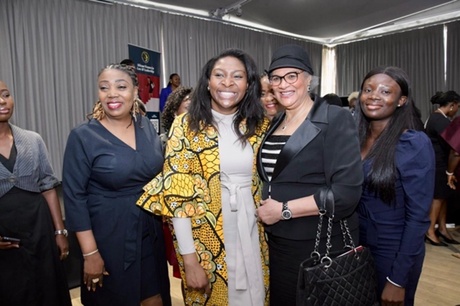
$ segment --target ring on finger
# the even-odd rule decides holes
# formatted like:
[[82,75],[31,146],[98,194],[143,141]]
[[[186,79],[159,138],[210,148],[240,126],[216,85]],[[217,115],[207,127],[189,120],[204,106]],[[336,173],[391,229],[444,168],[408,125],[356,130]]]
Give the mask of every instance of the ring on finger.
[[95,278],[93,280],[92,278],[92,282],[95,284],[98,283],[100,279],[99,278]]

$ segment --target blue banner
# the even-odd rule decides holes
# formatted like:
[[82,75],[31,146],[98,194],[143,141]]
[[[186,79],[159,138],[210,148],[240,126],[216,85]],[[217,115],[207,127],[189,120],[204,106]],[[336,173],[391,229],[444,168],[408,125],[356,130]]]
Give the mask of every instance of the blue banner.
[[130,44],[128,44],[129,52],[129,58],[134,62],[139,82],[139,97],[146,106],[147,114],[157,131],[160,132],[159,94],[160,92],[160,69],[161,53],[148,49]]

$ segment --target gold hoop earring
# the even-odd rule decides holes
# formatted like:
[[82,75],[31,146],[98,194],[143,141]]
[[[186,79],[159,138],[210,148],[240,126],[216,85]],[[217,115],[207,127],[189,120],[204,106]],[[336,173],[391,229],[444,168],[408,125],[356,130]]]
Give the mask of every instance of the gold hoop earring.
[[139,103],[143,103],[137,97],[133,102],[133,104],[130,112],[135,122],[137,122],[137,114],[141,113],[140,112],[140,108]]
[[92,115],[93,118],[100,121],[101,120],[105,117],[105,112],[102,106],[102,103],[99,99],[95,104],[93,108]]

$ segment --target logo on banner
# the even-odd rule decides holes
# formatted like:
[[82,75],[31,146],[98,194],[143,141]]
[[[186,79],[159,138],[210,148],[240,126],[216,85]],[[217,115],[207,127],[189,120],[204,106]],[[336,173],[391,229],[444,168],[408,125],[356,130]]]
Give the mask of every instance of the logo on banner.
[[150,57],[148,53],[149,52],[144,51],[141,53],[141,57],[144,63],[148,63],[150,59]]

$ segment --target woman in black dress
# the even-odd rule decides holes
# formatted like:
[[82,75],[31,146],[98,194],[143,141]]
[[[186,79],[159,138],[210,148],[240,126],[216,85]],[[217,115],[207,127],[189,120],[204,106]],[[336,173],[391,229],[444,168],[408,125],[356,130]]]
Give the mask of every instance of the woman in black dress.
[[[447,184],[447,177],[446,173],[448,160],[450,151],[450,147],[444,139],[440,135],[451,122],[451,118],[457,113],[460,100],[460,96],[454,91],[449,91],[445,92],[437,92],[430,100],[433,105],[439,105],[439,107],[431,114],[426,123],[425,129],[432,143],[435,154],[436,162],[435,185],[433,200],[430,212],[430,219],[431,223],[425,237],[427,241],[436,246],[446,246],[446,243],[455,244],[459,244],[450,234],[447,230],[446,224],[447,212],[447,198],[452,191]],[[438,228],[434,229],[436,224],[438,224]],[[444,241],[440,240],[441,237]]]
[[154,216],[134,205],[142,193],[142,189],[162,168],[163,162],[161,142],[153,126],[140,110],[139,105],[143,102],[138,99],[138,80],[133,68],[123,65],[109,65],[101,71],[98,78],[99,98],[94,107],[90,120],[81,124],[72,130],[68,138],[64,157],[63,178],[63,188],[68,230],[75,231],[83,254],[83,281],[81,291],[81,297],[83,305],[114,306],[149,306],[170,305],[169,285],[161,218]]
[[[70,306],[71,302],[66,278],[61,261],[67,257],[69,253],[68,249],[67,232],[64,228],[58,196],[55,188],[59,185],[59,180],[55,177],[49,161],[46,147],[41,137],[35,132],[24,130],[9,123],[14,107],[14,102],[9,90],[4,82],[0,81],[0,301],[1,305],[54,306]],[[6,237],[16,238],[21,241],[8,241]]]

